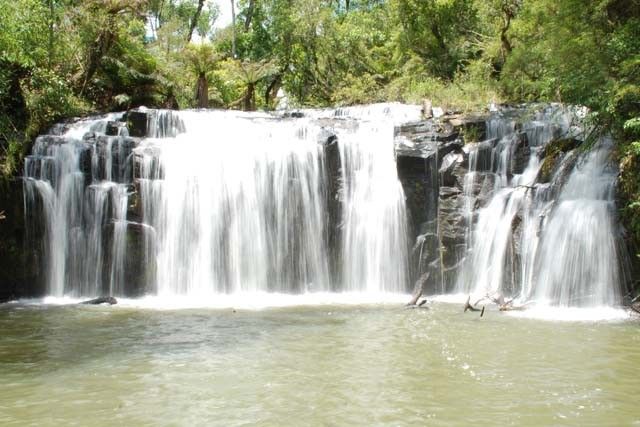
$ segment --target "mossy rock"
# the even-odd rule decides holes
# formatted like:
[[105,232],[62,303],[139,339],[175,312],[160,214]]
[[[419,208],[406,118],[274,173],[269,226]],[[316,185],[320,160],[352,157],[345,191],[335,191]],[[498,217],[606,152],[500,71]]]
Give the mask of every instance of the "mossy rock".
[[556,140],[552,141],[545,146],[544,153],[544,158],[555,155],[562,153],[566,153],[576,148],[580,145],[581,141],[574,138],[561,138]]
[[576,148],[580,145],[581,141],[573,138],[562,138],[553,141],[546,145],[544,151],[542,164],[538,175],[537,182],[542,183],[549,183],[558,167],[563,156],[570,151]]

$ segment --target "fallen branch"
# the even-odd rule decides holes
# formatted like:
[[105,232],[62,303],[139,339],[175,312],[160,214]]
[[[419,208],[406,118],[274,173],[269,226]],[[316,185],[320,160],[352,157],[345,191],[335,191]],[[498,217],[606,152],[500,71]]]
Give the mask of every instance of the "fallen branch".
[[[477,312],[481,311],[481,309],[476,308],[472,305],[470,303],[470,296],[468,296],[464,306],[464,312],[471,311],[473,312]],[[483,308],[482,310],[484,310],[484,306]]]
[[[430,274],[428,272],[421,275],[415,283],[414,288],[414,292],[412,298],[405,306],[415,306],[418,302],[423,293],[423,289],[424,285],[428,279]],[[426,301],[425,299],[420,305],[424,304]]]

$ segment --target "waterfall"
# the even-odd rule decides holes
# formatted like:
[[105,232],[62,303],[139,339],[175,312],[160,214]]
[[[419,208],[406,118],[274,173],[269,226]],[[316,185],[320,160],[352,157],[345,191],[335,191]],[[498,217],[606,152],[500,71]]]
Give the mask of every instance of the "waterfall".
[[[604,138],[587,155],[574,150],[561,155],[560,165],[549,183],[540,182],[543,153],[550,142],[561,137],[580,137],[574,124],[575,112],[552,106],[519,125],[509,114],[497,114],[487,120],[487,141],[465,147],[469,154],[469,169],[463,180],[466,256],[459,273],[456,288],[457,292],[485,295],[501,294],[515,297],[522,301],[544,302],[562,306],[596,306],[611,305],[619,302],[620,275],[620,259],[615,222],[614,193],[616,172],[610,161],[612,142]],[[480,157],[485,158],[484,165],[478,166]],[[481,204],[477,199],[484,194],[485,200]]]
[[[126,227],[121,211],[127,204],[126,163],[125,144],[124,136],[110,137],[104,136],[108,123],[119,116],[113,114],[101,118],[84,120],[70,125],[55,127],[59,134],[39,136],[34,145],[32,154],[25,159],[25,201],[27,217],[43,212],[45,226],[44,249],[48,292],[55,296],[70,295],[75,296],[105,294],[112,288],[121,284],[122,278],[118,279],[124,259],[121,248]],[[104,247],[106,237],[113,239],[113,251],[118,254],[114,260],[110,258]],[[115,231],[109,236],[104,232],[111,217]],[[104,276],[105,262],[110,264],[106,280]]]
[[535,277],[536,288],[533,297],[549,300],[563,306],[578,305],[612,305],[620,301],[619,288],[620,281],[619,272],[617,236],[614,219],[615,212],[614,199],[616,171],[611,164],[612,141],[605,139],[587,155],[582,158],[571,174],[558,199],[557,205],[549,216],[542,239]]
[[[395,104],[378,105],[269,114],[211,110],[179,111],[141,109],[58,125],[37,139],[25,162],[24,189],[27,218],[41,219],[48,294],[56,296],[184,296],[214,302],[216,295],[264,292],[294,294],[333,292],[400,293],[412,289],[409,261],[410,233],[420,234],[415,247],[418,273],[430,272],[430,291],[510,296],[522,302],[538,302],[561,306],[610,306],[620,302],[620,260],[624,258],[616,226],[614,195],[616,171],[610,160],[613,143],[606,137],[584,150],[584,130],[575,109],[556,105],[542,107],[536,112],[504,108],[487,116],[483,141],[463,144],[445,121],[420,121],[420,107]],[[407,202],[415,218],[408,222]]]
[[[183,111],[141,110],[124,117],[121,113],[56,127],[57,135],[40,136],[25,164],[25,202],[29,213],[44,212],[48,291],[53,296],[136,295],[148,294],[214,298],[216,294],[263,292],[289,293],[326,292],[404,292],[408,290],[407,232],[404,196],[397,174],[394,152],[394,123],[419,118],[419,107],[384,104],[370,107],[333,110],[303,110],[296,119],[267,114],[223,111]],[[141,123],[146,130],[128,132],[123,121]]]

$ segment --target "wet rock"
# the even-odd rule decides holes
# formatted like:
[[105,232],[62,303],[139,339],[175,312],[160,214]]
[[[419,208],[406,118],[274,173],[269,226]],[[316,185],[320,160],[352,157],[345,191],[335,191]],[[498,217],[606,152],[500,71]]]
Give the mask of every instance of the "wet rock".
[[282,117],[285,118],[302,118],[305,116],[303,111],[287,111],[283,113]]
[[80,304],[89,305],[102,305],[104,304],[113,305],[117,304],[117,299],[111,296],[103,296],[105,297],[100,297],[93,299],[81,302]]
[[139,147],[133,151],[133,173],[134,179],[151,179],[153,180],[164,179],[164,172],[160,160],[160,151],[157,147],[151,146],[146,146],[144,147]]
[[49,134],[45,135],[41,135],[36,138],[34,145],[35,148],[39,150],[43,147],[58,145],[62,145],[68,142],[67,138],[63,136],[59,135],[52,135]]
[[110,136],[120,136],[120,135],[124,136],[128,133],[127,124],[123,122],[115,121],[109,121],[106,125],[105,135]]
[[577,159],[577,154],[572,157],[568,157],[568,153],[574,151],[581,143],[579,140],[571,138],[565,138],[550,142],[544,149],[543,154],[543,160],[536,181],[540,183],[549,183],[559,172],[563,174],[563,177],[559,177],[554,179],[567,178]]
[[440,159],[450,152],[463,146],[462,141],[458,140],[459,135],[449,123],[441,124],[428,119],[427,121],[417,122],[406,124],[396,128],[395,146],[396,156],[402,157],[429,158],[436,155]]
[[[0,220],[0,303],[19,298],[38,297],[45,295],[45,265],[43,237],[45,232],[44,208],[35,188],[29,187],[29,183],[23,184],[22,179],[15,179],[1,184],[0,193],[0,209],[4,218]],[[25,223],[24,198],[25,190],[31,207],[29,223]]]
[[47,132],[47,134],[61,136],[69,130],[69,126],[68,123],[57,123],[52,126]]
[[464,183],[464,177],[468,170],[464,155],[460,153],[451,152],[442,159],[441,165],[439,170],[440,178],[440,185],[450,187],[455,187],[462,188]]
[[493,163],[493,149],[497,142],[496,138],[476,143],[468,143],[464,145],[463,150],[467,157],[471,171],[485,172],[492,171]]
[[147,131],[145,136],[157,138],[172,138],[186,131],[186,126],[179,114],[171,110],[149,110],[144,112],[146,112],[148,116],[147,121]]
[[[324,169],[327,195],[326,193],[326,199],[327,203],[326,210],[328,214],[328,247],[331,257],[329,261],[332,272],[338,272],[341,255],[340,232],[340,223],[342,215],[342,197],[341,192],[342,166],[341,162],[338,137],[334,133],[323,129],[318,138],[323,150]],[[334,277],[334,283],[338,278]]]
[[96,143],[95,155],[97,156],[96,169],[94,172],[98,180],[107,180],[119,183],[129,183],[133,181],[134,159],[132,150],[136,147],[140,140],[136,138],[117,136],[98,136]]
[[333,144],[337,144],[337,140],[338,140],[336,133],[326,128],[322,128],[317,138],[318,142],[318,144],[320,144],[325,147]]
[[89,131],[84,134],[82,138],[83,141],[89,144],[95,144],[99,135],[98,133],[91,131]]
[[442,242],[451,243],[464,242],[464,219],[462,216],[462,211],[464,204],[464,200],[462,192],[459,188],[453,187],[441,187],[440,191],[438,217],[439,229],[439,235]]
[[126,113],[125,118],[127,125],[128,131],[130,136],[137,137],[144,137],[148,136],[148,121],[149,115],[148,111],[135,110],[131,110]]
[[[154,256],[147,256],[155,253],[156,233],[152,226],[140,223],[128,221],[119,224],[111,222],[103,227],[103,242],[104,266],[102,274],[103,292],[112,293],[132,297],[139,296],[151,291],[155,282],[156,266]],[[117,261],[117,250],[122,251],[122,265],[116,269],[112,268],[113,263]],[[118,237],[123,237],[122,246],[118,248],[117,241]],[[114,277],[114,271],[120,272],[120,276]],[[118,228],[124,225],[124,230]],[[110,288],[112,283],[116,288]],[[119,231],[124,233],[118,236]]]
[[416,267],[414,274],[417,278],[428,272],[430,278],[424,284],[423,289],[426,293],[430,287],[429,283],[434,282],[440,282],[440,257],[439,252],[440,242],[437,233],[437,220],[421,224],[421,233],[416,240],[415,244],[411,251],[412,265]]
[[475,200],[474,209],[477,209],[486,206],[494,195],[495,191],[496,174],[492,173],[481,173],[477,178],[476,184],[474,185],[473,194]]
[[130,186],[126,216],[127,220],[133,222],[138,223],[142,223],[144,215],[143,214],[143,209],[142,202],[140,194],[140,183],[138,179],[134,184]]
[[511,273],[507,275],[507,286],[503,287],[508,295],[515,295],[519,286],[519,279],[521,276],[522,252],[523,217],[520,210],[514,217],[512,221],[511,228],[512,233],[508,247],[507,263],[511,265],[506,270]]
[[454,131],[460,134],[465,143],[471,143],[485,140],[487,132],[486,125],[487,116],[483,114],[473,114],[475,115],[455,116],[449,119],[450,124],[453,126]]
[[520,133],[517,137],[516,142],[514,147],[510,166],[510,170],[511,174],[522,174],[528,164],[531,152],[526,135],[526,133]]

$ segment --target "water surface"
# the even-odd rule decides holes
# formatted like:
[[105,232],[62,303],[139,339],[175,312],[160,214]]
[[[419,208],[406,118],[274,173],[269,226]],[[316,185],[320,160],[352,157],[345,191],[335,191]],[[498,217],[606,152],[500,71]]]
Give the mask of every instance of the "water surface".
[[9,304],[0,307],[0,425],[65,425],[100,426],[119,425],[300,425],[323,426],[352,425],[585,425],[640,425],[637,394],[640,389],[640,333],[637,321],[562,322],[520,318],[488,310],[482,319],[475,313],[461,313],[461,305],[437,302],[427,310],[407,310],[391,304],[299,306],[253,310],[213,308],[170,310],[145,309],[137,307],[110,307]]

